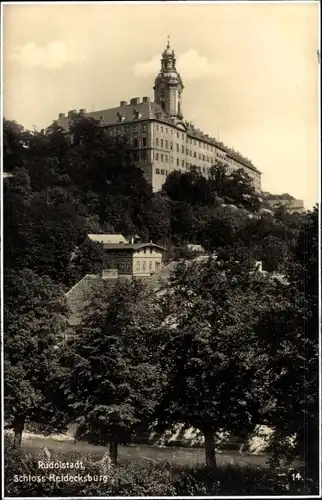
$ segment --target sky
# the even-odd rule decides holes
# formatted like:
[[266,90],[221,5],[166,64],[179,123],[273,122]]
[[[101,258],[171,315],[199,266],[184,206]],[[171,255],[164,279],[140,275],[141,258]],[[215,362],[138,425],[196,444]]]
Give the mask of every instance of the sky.
[[8,119],[16,121],[28,129],[46,127],[62,113],[72,109],[100,110],[118,106],[120,101],[134,97],[153,96],[153,84],[159,70],[161,53],[165,49],[168,33],[177,58],[177,68],[184,82],[183,103],[184,119],[248,157],[262,173],[262,190],[277,194],[287,192],[304,201],[306,208],[311,208],[318,199],[318,179],[320,139],[319,122],[319,2],[287,3],[233,3],[171,2],[149,3],[115,3],[3,5],[3,114]]

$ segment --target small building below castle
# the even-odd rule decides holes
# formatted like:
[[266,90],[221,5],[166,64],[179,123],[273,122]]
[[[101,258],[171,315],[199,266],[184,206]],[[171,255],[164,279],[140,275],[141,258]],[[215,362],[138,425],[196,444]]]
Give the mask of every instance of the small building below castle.
[[160,271],[163,267],[165,252],[165,248],[152,242],[148,243],[137,242],[135,237],[128,240],[121,235],[116,235],[100,234],[96,235],[90,234],[88,236],[90,240],[102,243],[104,249],[103,278],[117,278],[118,276],[141,277],[146,277]]

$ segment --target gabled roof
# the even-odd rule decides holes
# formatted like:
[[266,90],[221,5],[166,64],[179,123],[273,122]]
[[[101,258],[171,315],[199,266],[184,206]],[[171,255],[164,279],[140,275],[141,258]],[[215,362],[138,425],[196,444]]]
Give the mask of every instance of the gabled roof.
[[88,238],[93,241],[99,242],[105,244],[111,243],[113,244],[117,244],[122,243],[126,244],[127,242],[126,238],[123,235],[119,234],[88,234]]
[[134,244],[128,243],[119,243],[121,244],[113,243],[103,243],[103,248],[106,250],[121,250],[119,251],[129,250],[133,251],[138,250],[143,248],[152,247],[164,251],[167,250],[163,247],[159,245],[152,243],[132,243]]

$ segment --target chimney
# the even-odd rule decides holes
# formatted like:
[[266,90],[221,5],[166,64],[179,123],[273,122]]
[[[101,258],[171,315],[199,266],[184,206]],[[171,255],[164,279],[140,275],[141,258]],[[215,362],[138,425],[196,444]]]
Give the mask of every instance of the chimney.
[[127,101],[121,101],[120,103],[120,107],[123,107],[127,105]]
[[59,113],[58,118],[60,119],[64,119],[65,117],[65,113]]
[[132,105],[136,105],[139,104],[140,100],[140,98],[136,97],[137,98],[133,98],[130,100],[130,104]]
[[86,113],[86,109],[82,109],[84,108],[80,109],[79,113],[82,115],[85,115]]
[[68,111],[68,118],[70,118],[76,115],[76,111],[75,109],[73,110]]
[[143,103],[147,103],[150,102],[150,98],[146,96],[144,96],[142,101]]
[[102,270],[102,279],[114,279],[118,278],[118,269],[114,268],[107,268]]

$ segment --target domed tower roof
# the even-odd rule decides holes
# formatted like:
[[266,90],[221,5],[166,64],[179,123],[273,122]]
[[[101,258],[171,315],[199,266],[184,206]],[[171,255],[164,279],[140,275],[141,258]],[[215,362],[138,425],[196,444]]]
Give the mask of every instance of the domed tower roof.
[[161,106],[161,107],[166,114],[172,118],[182,119],[183,115],[182,110],[182,92],[184,87],[182,82],[181,77],[176,68],[176,59],[174,50],[171,50],[169,36],[165,50],[162,52],[161,63],[161,67],[159,73],[156,78],[154,88],[155,103]]
[[169,85],[180,85],[182,89],[184,88],[181,77],[176,68],[176,61],[175,54],[174,50],[171,50],[169,37],[168,35],[167,45],[165,50],[163,51],[161,61],[161,68],[159,73],[155,80],[155,85],[159,85],[162,81],[163,82]]

